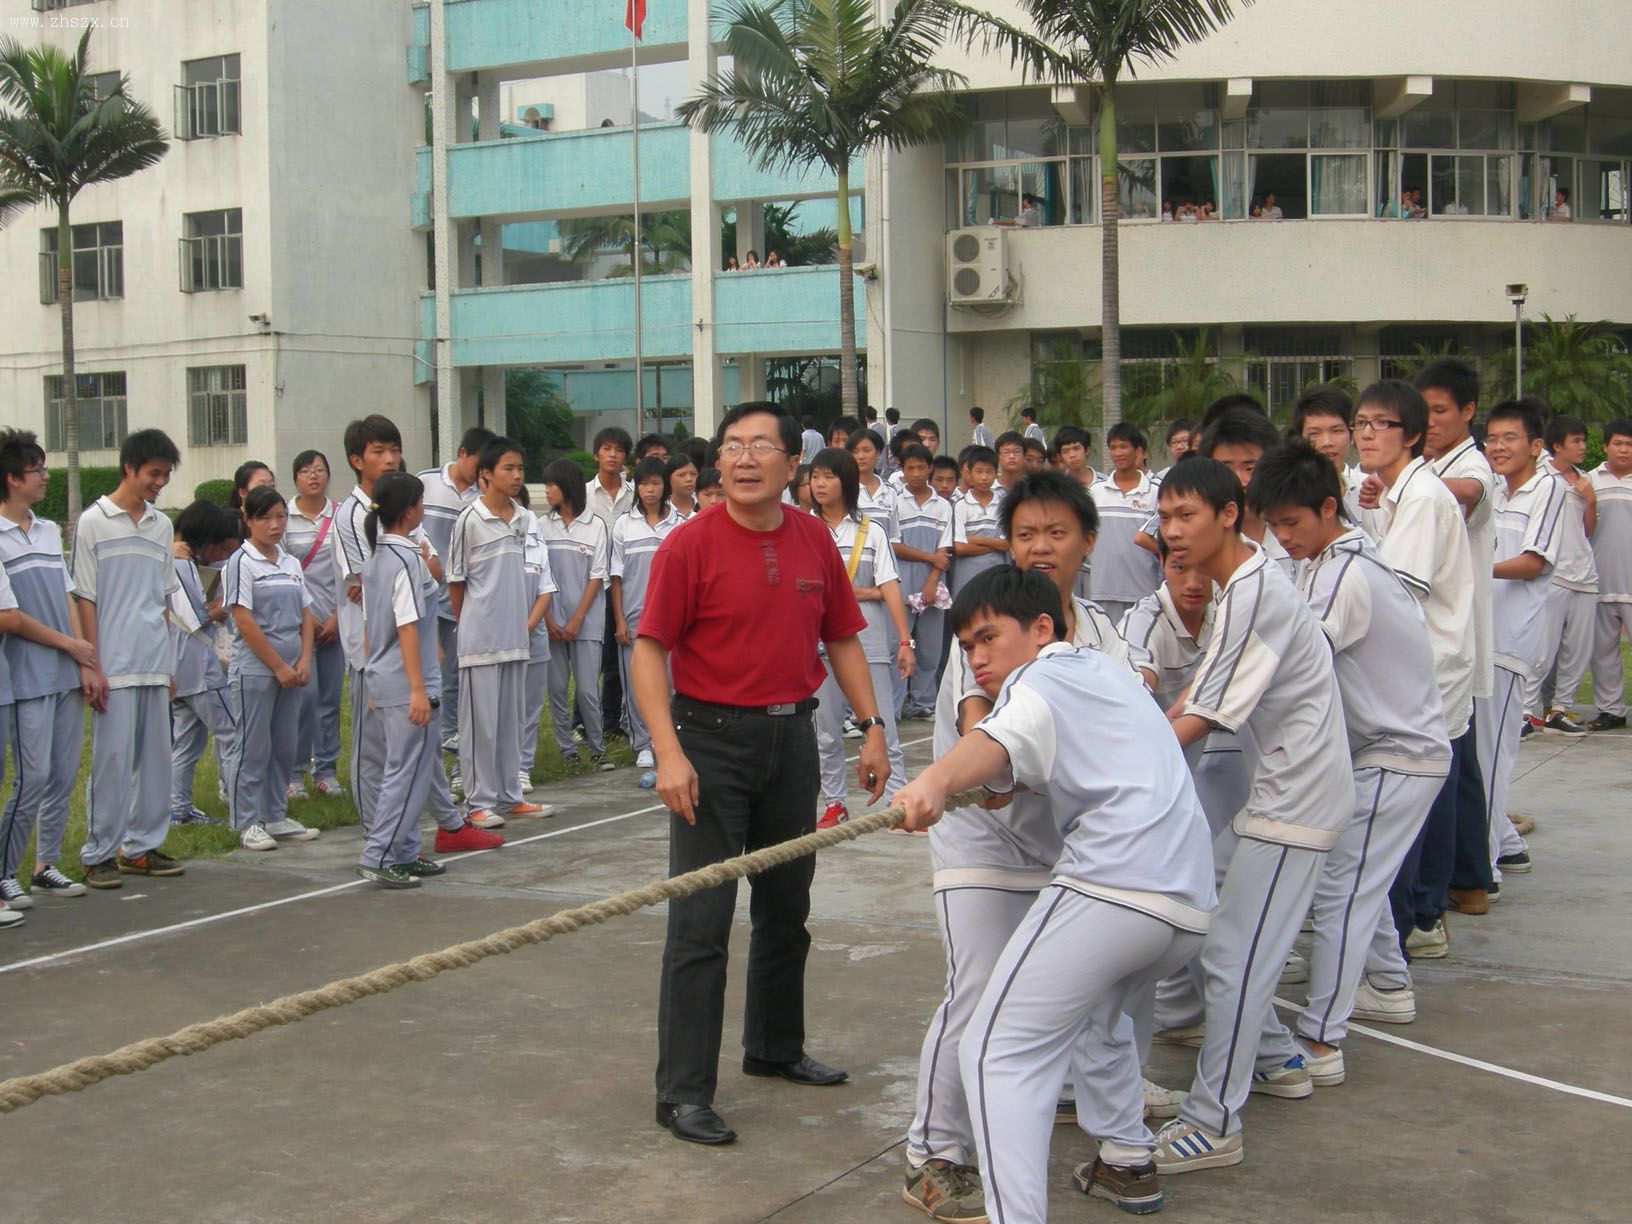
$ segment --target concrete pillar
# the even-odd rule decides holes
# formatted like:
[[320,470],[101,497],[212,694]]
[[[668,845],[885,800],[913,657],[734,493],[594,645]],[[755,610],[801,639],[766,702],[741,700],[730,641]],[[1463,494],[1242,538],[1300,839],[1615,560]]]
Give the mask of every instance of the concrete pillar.
[[736,254],[740,265],[744,263],[750,250],[757,251],[762,260],[765,254],[764,205],[758,201],[738,201],[735,205],[737,250]]
[[485,366],[480,368],[480,380],[482,392],[483,420],[485,427],[499,434],[505,434],[508,429],[507,406],[505,387],[505,368],[501,366]]
[[[690,205],[692,222],[691,295],[692,321],[693,432],[701,437],[712,437],[723,410],[719,356],[715,347],[715,277],[724,260],[720,251],[720,209],[714,199],[712,183],[712,142],[709,135],[692,130],[689,137]],[[688,0],[688,91],[694,95],[716,68],[717,57],[710,35],[710,0]]]
[[433,259],[436,288],[434,353],[437,417],[436,461],[444,462],[457,453],[461,402],[459,382],[453,369],[451,335],[451,292],[455,282],[457,259],[457,236],[449,218],[448,173],[448,148],[457,130],[459,106],[458,92],[446,69],[445,0],[432,0],[430,10],[431,23],[430,62],[433,175],[431,210],[433,230]]
[[739,354],[739,402],[764,401],[767,395],[766,374],[766,358],[758,354],[745,354]]
[[1364,388],[1381,377],[1380,330],[1374,327],[1362,327],[1354,329],[1350,350],[1354,356],[1352,376],[1357,386]]

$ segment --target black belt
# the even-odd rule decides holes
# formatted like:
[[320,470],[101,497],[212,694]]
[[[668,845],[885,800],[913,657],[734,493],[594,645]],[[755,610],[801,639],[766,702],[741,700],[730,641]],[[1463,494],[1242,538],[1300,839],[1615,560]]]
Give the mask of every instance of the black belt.
[[758,716],[784,717],[807,714],[818,708],[819,700],[813,696],[796,702],[757,706],[743,706],[705,701],[677,693],[674,700],[706,711],[715,712],[731,717]]

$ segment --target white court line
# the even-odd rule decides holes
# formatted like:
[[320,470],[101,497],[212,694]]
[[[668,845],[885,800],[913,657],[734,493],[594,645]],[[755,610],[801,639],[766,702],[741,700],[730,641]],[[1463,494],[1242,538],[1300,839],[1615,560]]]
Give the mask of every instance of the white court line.
[[[1366,1026],[1350,1023],[1349,1030],[1383,1042],[1518,1081],[1546,1088],[1570,1095],[1632,1109],[1632,1099],[1617,1096],[1565,1083],[1423,1044]],[[1277,996],[1274,1000],[1276,1005],[1292,1010],[1301,1010],[1300,1006]]]
[[[0,975],[130,944],[292,904],[333,895],[367,885],[371,882],[358,878],[338,884],[156,928],[135,932],[77,947],[0,965]],[[663,810],[663,805],[658,803],[612,816],[525,837],[507,840],[504,846],[488,850],[469,851],[440,858],[443,863],[455,862],[578,832]],[[901,743],[902,749],[928,742],[931,736]]]

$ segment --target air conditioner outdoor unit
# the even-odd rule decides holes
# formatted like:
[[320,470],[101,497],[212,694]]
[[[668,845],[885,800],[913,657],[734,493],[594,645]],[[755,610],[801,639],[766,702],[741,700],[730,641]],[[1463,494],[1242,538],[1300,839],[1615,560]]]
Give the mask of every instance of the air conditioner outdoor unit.
[[1007,260],[1007,231],[996,227],[974,227],[952,231],[947,240],[949,299],[952,304],[1003,303],[1011,300]]

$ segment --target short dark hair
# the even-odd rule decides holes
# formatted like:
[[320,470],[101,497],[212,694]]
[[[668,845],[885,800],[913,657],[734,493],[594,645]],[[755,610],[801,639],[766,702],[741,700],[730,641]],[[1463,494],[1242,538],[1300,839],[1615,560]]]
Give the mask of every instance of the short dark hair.
[[1187,454],[1174,464],[1162,481],[1158,501],[1189,495],[1195,496],[1212,508],[1215,514],[1221,514],[1226,505],[1234,505],[1237,511],[1236,530],[1240,530],[1245,511],[1245,492],[1233,471],[1223,463],[1199,454]]
[[542,473],[542,483],[555,485],[571,508],[575,518],[583,514],[587,503],[587,488],[582,471],[572,460],[561,458],[547,464]]
[[690,451],[685,448],[681,448],[669,456],[665,463],[666,474],[671,475],[675,472],[687,466],[691,466],[700,470],[701,465],[697,464]]
[[45,462],[46,455],[33,432],[13,429],[0,430],[0,501],[11,495],[7,479],[22,481],[25,469]]
[[1035,451],[1046,456],[1048,452],[1048,449],[1041,440],[1034,437],[1025,437],[1022,443],[1024,450],[1029,451]]
[[467,455],[477,456],[496,435],[493,431],[481,426],[472,426],[466,430],[459,445],[459,450]]
[[398,525],[404,517],[423,497],[424,486],[418,477],[405,471],[394,471],[383,475],[373,488],[371,509],[365,518],[364,533],[371,547],[377,546],[378,529],[382,526],[389,530]]
[[1573,436],[1586,436],[1587,430],[1585,423],[1577,417],[1560,414],[1552,417],[1546,425],[1545,434],[1546,445],[1551,449],[1555,449]]
[[1170,443],[1174,437],[1181,433],[1188,434],[1194,431],[1196,427],[1195,423],[1187,418],[1178,418],[1170,424],[1164,436],[1164,443]]
[[477,473],[490,472],[495,469],[505,454],[515,453],[521,456],[525,465],[526,451],[521,443],[508,437],[490,434],[477,453]]
[[1025,439],[1020,432],[1013,430],[1006,430],[997,436],[994,443],[993,451],[1000,451],[1003,447],[1011,445],[1018,446],[1024,449]]
[[1095,502],[1078,481],[1061,472],[1045,469],[1024,476],[1005,492],[999,514],[1001,530],[1005,538],[1010,534],[1015,509],[1028,502],[1062,504],[1077,517],[1085,536],[1098,535],[1099,517]]
[[1416,437],[1410,451],[1414,457],[1423,454],[1427,426],[1428,408],[1417,387],[1400,379],[1384,379],[1370,385],[1360,393],[1355,402],[1356,413],[1367,404],[1376,404],[1397,416],[1402,421],[1404,438]]
[[591,454],[599,451],[604,445],[613,444],[619,447],[627,457],[633,448],[633,444],[629,433],[620,427],[614,426],[601,428],[594,436],[591,447]]
[[242,511],[245,522],[266,517],[273,508],[287,508],[287,502],[274,486],[263,485],[249,491],[244,497]]
[[668,452],[671,446],[671,439],[666,435],[659,433],[650,433],[643,436],[633,445],[633,456],[637,461],[643,458],[654,448],[660,448]]
[[1247,501],[1253,512],[1261,518],[1268,512],[1280,507],[1297,507],[1310,509],[1319,515],[1327,499],[1334,500],[1339,518],[1347,520],[1342,489],[1334,466],[1303,438],[1293,438],[1267,452],[1256,465],[1246,492]]
[[1066,425],[1057,430],[1053,440],[1053,446],[1057,451],[1067,445],[1074,444],[1081,444],[1085,449],[1092,449],[1092,435],[1090,431],[1081,427],[1073,425]]
[[971,420],[978,424],[984,422],[985,414],[984,409],[978,406],[970,407],[969,414]]
[[1479,389],[1478,374],[1468,362],[1453,356],[1441,356],[1429,362],[1411,379],[1411,384],[1418,393],[1431,389],[1444,390],[1450,394],[1459,408],[1476,403]]
[[719,486],[721,482],[721,475],[719,469],[710,466],[699,469],[698,477],[695,492],[700,493],[707,489]]
[[981,445],[968,447],[960,459],[960,466],[966,466],[971,468],[978,463],[986,463],[995,468],[997,464],[997,457],[995,449]]
[[954,634],[969,624],[981,612],[1014,619],[1023,627],[1029,627],[1042,615],[1050,616],[1055,641],[1065,640],[1066,626],[1060,593],[1053,583],[1041,574],[1022,570],[1010,563],[986,570],[969,582],[955,599],[950,612],[950,625]]
[[229,498],[229,506],[233,509],[243,509],[249,479],[256,473],[263,471],[272,473],[271,467],[262,461],[250,460],[241,464],[235,471],[233,479],[234,488]]
[[939,423],[929,418],[919,418],[913,422],[910,428],[915,435],[922,430],[930,430],[938,439],[942,436]]
[[1258,446],[1265,454],[1280,443],[1281,437],[1268,418],[1260,410],[1234,406],[1226,409],[1212,417],[1203,432],[1199,449],[1202,456],[1211,457],[1216,448],[1223,446]]
[[956,474],[960,471],[958,462],[954,457],[944,454],[937,454],[931,462],[931,475],[940,470],[949,470]]
[[865,441],[873,445],[876,452],[883,454],[884,446],[881,436],[869,428],[862,428],[851,433],[846,441],[845,449],[853,451],[858,444]]
[[1567,203],[1571,197],[1571,192],[1569,188],[1560,186],[1555,188],[1556,194],[1562,198]]
[[400,449],[402,445],[401,433],[395,423],[382,414],[371,414],[363,418],[354,420],[347,425],[343,437],[343,444],[347,458],[363,456],[369,444],[394,445]]
[[714,443],[716,448],[723,443],[726,429],[736,424],[748,415],[767,414],[777,418],[779,436],[785,452],[791,455],[800,453],[802,449],[801,429],[799,423],[779,405],[769,401],[745,401],[728,410],[723,416],[715,435]]
[[180,465],[180,455],[175,443],[163,431],[153,428],[147,428],[130,433],[120,447],[120,468],[134,473],[150,462],[165,462],[173,468]]
[[887,423],[892,424],[898,424],[900,420],[900,414],[899,410],[893,407],[885,408],[884,416]]
[[847,450],[835,447],[827,447],[816,453],[809,464],[812,471],[819,468],[828,471],[839,480],[844,507],[847,514],[854,515],[859,504],[859,471],[856,462]]
[[869,405],[862,409],[863,418],[866,422],[873,423],[878,420],[878,410],[874,407]]
[[1261,402],[1254,396],[1244,392],[1231,392],[1213,401],[1204,412],[1197,428],[1204,433],[1214,420],[1226,412],[1234,410],[1241,410],[1253,412],[1267,419],[1267,414]]
[[1632,437],[1632,418],[1626,417],[1618,417],[1610,420],[1601,427],[1601,435],[1603,443],[1606,447],[1610,440],[1616,436]]
[[1028,404],[1020,409],[1020,416],[1026,420],[1035,420],[1036,409]]
[[669,476],[672,460],[666,461],[654,455],[648,455],[637,462],[634,469],[633,478],[637,493],[631,508],[631,512],[644,513],[638,493],[638,485],[647,480],[658,479],[662,481],[662,492],[659,505],[659,515],[666,514],[669,506],[671,491]]
[[1542,440],[1545,430],[1542,417],[1533,404],[1527,402],[1523,399],[1508,399],[1500,402],[1491,409],[1486,419],[1486,427],[1498,420],[1516,420],[1523,425],[1528,441]]
[[175,535],[195,554],[209,547],[242,537],[242,521],[239,516],[218,503],[205,499],[199,499],[190,504],[177,515],[174,524]]
[[826,436],[831,445],[831,440],[838,431],[843,430],[847,437],[861,430],[862,424],[858,418],[851,416],[840,416],[828,425]]
[[298,477],[299,473],[315,460],[322,460],[325,467],[331,469],[332,476],[332,466],[326,454],[316,449],[306,449],[296,454],[291,469],[291,477]]
[[1528,405],[1536,411],[1543,425],[1544,429],[1552,420],[1555,414],[1552,404],[1545,397],[1532,393],[1527,393],[1518,397],[1519,402]]
[[1329,383],[1312,386],[1304,390],[1296,402],[1291,419],[1291,434],[1301,438],[1306,419],[1313,416],[1338,417],[1352,432],[1353,404],[1348,394],[1339,386]]
[[927,464],[933,465],[934,459],[933,453],[921,443],[909,443],[902,446],[900,457],[902,466],[911,461],[921,461]]
[[1119,421],[1111,426],[1104,435],[1107,447],[1113,442],[1124,442],[1138,449],[1149,451],[1148,440],[1142,430],[1134,423],[1127,421]]

